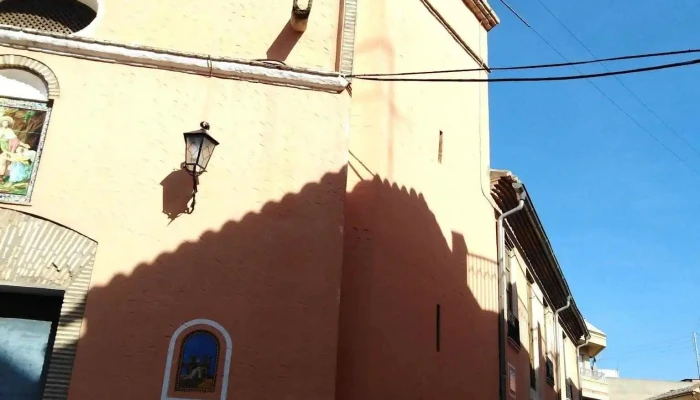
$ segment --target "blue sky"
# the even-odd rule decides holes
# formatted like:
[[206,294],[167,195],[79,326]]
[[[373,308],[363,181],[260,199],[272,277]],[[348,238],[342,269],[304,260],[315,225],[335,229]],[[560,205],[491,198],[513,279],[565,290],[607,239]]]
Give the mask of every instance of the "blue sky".
[[[548,83],[490,83],[490,100],[492,167],[510,169],[526,183],[583,315],[608,335],[608,347],[599,357],[600,368],[619,368],[622,377],[676,380],[698,376],[690,334],[700,328],[700,234],[695,226],[700,203],[700,174],[687,167],[609,101],[586,80]],[[632,2],[612,0],[569,1],[541,0],[596,56],[602,57],[700,47],[700,2],[693,0],[636,0]],[[700,172],[700,65],[683,68],[618,77],[625,85],[662,119],[658,119],[613,78],[595,79],[593,83],[690,166]],[[562,61],[560,56],[496,0],[490,0],[502,23],[489,33],[489,65],[496,66]],[[591,55],[535,0],[509,0],[509,4],[536,30],[569,60],[591,59]],[[606,64],[609,69],[622,69],[700,57],[699,53],[684,57]],[[578,74],[573,68],[533,71],[529,75]],[[599,65],[579,67],[582,72],[603,71]],[[673,134],[666,124],[693,146],[695,150]],[[491,77],[503,77],[506,73],[493,73]]]

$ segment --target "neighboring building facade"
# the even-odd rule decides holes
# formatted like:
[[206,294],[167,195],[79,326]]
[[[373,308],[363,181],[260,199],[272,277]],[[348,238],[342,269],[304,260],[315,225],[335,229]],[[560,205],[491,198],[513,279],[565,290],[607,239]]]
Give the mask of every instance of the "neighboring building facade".
[[[643,399],[648,400],[651,398],[655,400],[678,399],[693,399],[692,394],[697,391],[697,384],[689,381],[669,381],[638,379],[616,378],[606,378],[610,396],[610,400],[634,400]],[[700,398],[700,394],[696,394],[697,398]]]
[[607,347],[607,337],[605,333],[587,321],[586,324],[590,333],[590,337],[586,343],[580,348],[579,355],[579,368],[581,376],[582,390],[583,400],[610,400],[607,378],[612,377],[619,376],[616,370],[599,370],[595,364],[595,358]]
[[645,400],[697,400],[700,396],[700,384],[693,384],[693,385],[680,389],[672,390],[650,398]]
[[[507,348],[506,352],[507,372],[507,389],[510,398],[540,400],[581,400],[577,349],[590,334],[586,324],[574,300],[531,200],[527,195],[520,210],[506,218],[505,233],[506,316]],[[517,208],[520,199],[519,186],[527,193],[525,186],[510,171],[494,170],[491,174],[491,191],[499,210],[503,213]]]

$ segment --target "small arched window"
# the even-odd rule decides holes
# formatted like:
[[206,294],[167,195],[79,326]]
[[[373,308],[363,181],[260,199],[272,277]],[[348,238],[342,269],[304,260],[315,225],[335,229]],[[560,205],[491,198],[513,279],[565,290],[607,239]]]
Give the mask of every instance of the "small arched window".
[[219,342],[215,335],[205,330],[195,330],[185,336],[181,344],[179,359],[177,366],[178,369],[174,387],[174,390],[180,392],[214,392],[216,385],[220,347]]
[[231,364],[232,346],[231,338],[227,331],[217,322],[205,319],[195,319],[180,326],[175,332],[170,340],[161,395],[161,400],[191,400],[195,399],[210,400],[226,400],[228,392],[228,381]]

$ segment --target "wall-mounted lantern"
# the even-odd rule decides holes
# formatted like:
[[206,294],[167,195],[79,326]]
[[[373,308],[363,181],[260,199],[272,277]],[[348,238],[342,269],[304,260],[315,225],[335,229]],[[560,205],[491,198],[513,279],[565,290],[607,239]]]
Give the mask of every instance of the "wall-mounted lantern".
[[293,0],[293,5],[291,17],[290,24],[293,29],[298,32],[303,32],[306,30],[308,21],[312,7],[313,0],[309,0],[305,9],[300,8],[298,4],[299,0]]
[[188,211],[190,213],[194,212],[195,202],[195,198],[197,191],[198,177],[205,172],[215,147],[219,144],[208,132],[210,125],[204,121],[200,123],[201,129],[195,131],[183,133],[186,145],[185,154],[185,160],[183,167],[193,178],[193,186],[192,203]]

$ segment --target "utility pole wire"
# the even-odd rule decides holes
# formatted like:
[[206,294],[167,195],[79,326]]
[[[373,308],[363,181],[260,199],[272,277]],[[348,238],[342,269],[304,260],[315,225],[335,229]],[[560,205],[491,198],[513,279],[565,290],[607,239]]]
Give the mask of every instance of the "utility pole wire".
[[698,372],[698,377],[700,380],[700,355],[698,352],[697,336],[696,332],[693,332],[693,337],[694,351],[696,360],[696,364]]
[[[700,48],[692,48],[694,49],[679,50],[651,53],[635,54],[611,57],[560,63],[534,64],[515,66],[489,67],[490,71],[509,71],[539,69],[565,67],[579,65],[617,61],[651,58],[700,53]],[[467,68],[465,69],[457,69],[435,70],[406,72],[392,73],[370,73],[349,75],[346,77],[385,77],[400,76],[425,75],[449,73],[468,72],[489,71],[485,68]],[[530,25],[526,25],[531,29],[533,29]]]
[[[625,110],[590,79],[586,80],[615,107],[627,117],[644,132],[679,161],[694,173],[700,177],[700,172],[694,168],[686,161],[670,148],[666,145],[655,135],[651,131],[645,127],[635,118]],[[545,38],[533,27],[528,24],[528,27],[544,42],[565,61],[569,62],[569,60],[552,44]],[[572,66],[577,72],[581,73],[579,69],[574,66]],[[538,0],[540,4],[545,5],[539,0]]]
[[528,27],[531,27],[524,18],[519,15],[505,0],[500,0],[501,3],[512,13],[524,24]]
[[[671,132],[675,136],[681,140],[686,145],[700,158],[700,151],[674,129],[663,119],[644,101],[621,80],[617,76],[613,76],[616,81],[633,97]],[[536,0],[579,44],[584,49],[594,58],[597,58],[593,51],[585,45],[557,15],[541,0]],[[599,64],[606,70],[609,71],[607,67],[602,63]]]
[[355,79],[375,81],[392,82],[462,82],[470,83],[485,82],[493,83],[506,82],[534,82],[557,81],[579,80],[584,79],[595,78],[662,70],[700,64],[700,59],[693,59],[687,61],[643,67],[631,69],[612,71],[598,73],[584,74],[574,67],[580,74],[576,75],[537,77],[492,78],[414,78],[410,78],[370,76],[354,76]]

